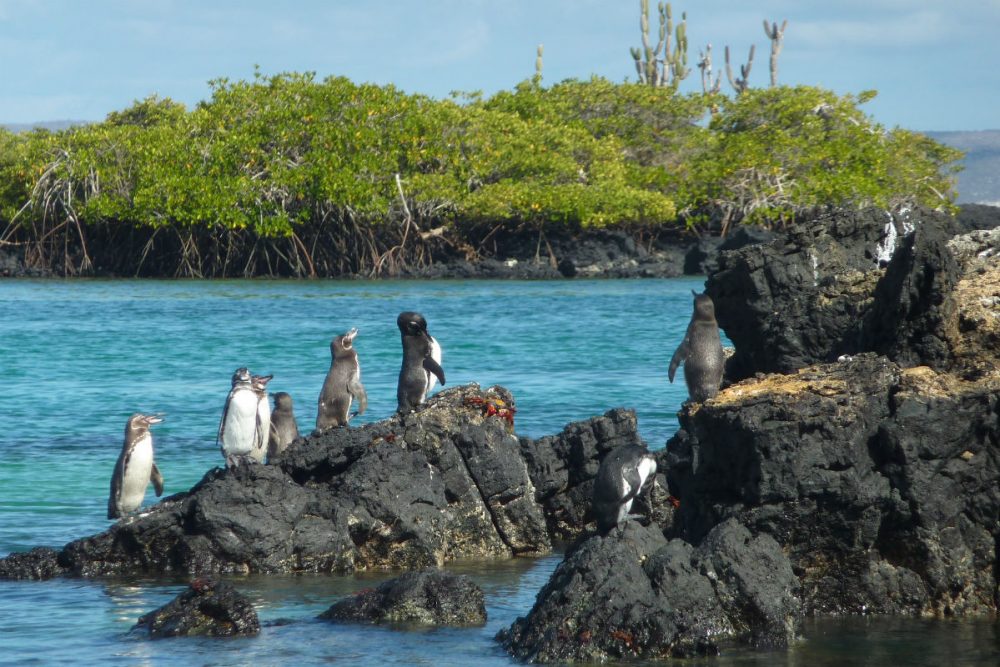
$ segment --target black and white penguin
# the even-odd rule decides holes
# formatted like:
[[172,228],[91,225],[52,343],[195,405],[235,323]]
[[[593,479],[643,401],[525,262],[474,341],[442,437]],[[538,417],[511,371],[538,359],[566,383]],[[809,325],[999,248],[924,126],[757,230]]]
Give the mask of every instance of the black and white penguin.
[[125,428],[124,443],[116,464],[111,481],[107,519],[118,519],[139,509],[145,496],[147,486],[152,481],[157,498],[163,494],[163,478],[154,461],[154,453],[150,425],[162,423],[163,417],[136,413],[130,417]]
[[287,392],[277,392],[273,395],[274,401],[274,407],[271,413],[269,441],[268,448],[268,460],[282,452],[295,440],[300,437],[293,409],[292,397]]
[[627,518],[633,501],[640,493],[648,480],[652,480],[655,475],[657,467],[654,457],[643,447],[636,445],[623,445],[609,452],[601,462],[594,483],[592,508],[599,532],[605,533],[622,524]]
[[403,357],[397,388],[398,412],[403,413],[411,411],[423,402],[438,380],[445,386],[445,374],[441,365],[442,351],[437,341],[428,333],[426,319],[418,312],[402,312],[397,319],[397,325],[401,333]]
[[[353,416],[364,414],[367,407],[367,395],[361,381],[361,373],[357,352],[354,346],[354,340],[359,332],[355,327],[331,341],[331,364],[319,396],[316,423],[316,430],[323,430],[338,426],[346,426]],[[357,410],[351,414],[351,406],[357,400]]]
[[258,418],[259,398],[252,385],[252,376],[247,368],[241,367],[235,371],[232,377],[232,388],[226,400],[218,433],[217,444],[221,440],[221,450],[228,467],[234,467],[252,460],[250,456],[258,435]]
[[723,375],[725,359],[714,311],[714,303],[706,293],[699,294],[692,291],[694,298],[694,309],[684,339],[671,358],[668,373],[669,381],[673,382],[677,366],[684,363],[684,375],[690,399],[699,403],[718,394]]
[[251,387],[257,396],[258,403],[257,408],[257,421],[253,444],[250,457],[258,463],[264,463],[267,452],[270,431],[271,413],[271,408],[266,385],[273,379],[273,375],[261,376],[252,374],[251,381]]

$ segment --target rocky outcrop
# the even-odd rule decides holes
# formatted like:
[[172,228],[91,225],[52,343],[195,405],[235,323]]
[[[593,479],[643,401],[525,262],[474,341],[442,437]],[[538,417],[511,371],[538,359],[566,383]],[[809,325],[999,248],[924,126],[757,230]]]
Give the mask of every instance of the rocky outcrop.
[[141,617],[132,631],[143,631],[152,639],[187,636],[233,637],[238,636],[252,636],[259,633],[260,627],[258,616],[251,602],[226,582],[199,579],[192,582],[188,588],[167,604]]
[[167,498],[140,517],[122,520],[103,533],[68,544],[53,557],[52,550],[13,555],[0,560],[0,575],[15,578],[39,578],[62,574],[76,575],[328,571],[344,572],[372,568],[425,568],[463,557],[494,558],[546,553],[551,547],[545,520],[520,450],[520,444],[504,417],[485,414],[482,402],[493,396],[513,406],[513,399],[502,387],[486,390],[470,385],[442,391],[417,412],[357,428],[336,429],[298,441],[270,464],[211,471],[190,492]]
[[769,536],[755,536],[734,521],[718,525],[697,548],[680,539],[667,540],[657,525],[644,526],[632,521],[606,535],[595,535],[579,543],[565,558],[541,592],[531,612],[498,635],[499,642],[518,659],[536,662],[560,662],[716,654],[722,642],[737,641],[756,646],[785,646],[794,637],[798,603],[793,593],[798,583],[779,545]]
[[801,584],[799,594],[806,613],[970,614],[997,610],[997,546],[1000,530],[1000,369],[971,381],[926,367],[903,368],[883,357],[865,353],[845,362],[811,367],[789,375],[769,375],[737,383],[704,404],[686,406],[681,415],[681,429],[668,444],[666,456],[670,484],[681,503],[675,525],[679,534],[698,545],[722,522],[737,521],[755,535],[769,535],[783,548]]
[[465,576],[432,570],[407,573],[382,584],[375,589],[369,589],[336,603],[320,616],[321,619],[345,622],[407,624],[443,626],[472,626],[486,624],[486,614],[484,593],[472,580]]
[[963,323],[959,311],[966,301],[956,286],[970,275],[971,265],[957,260],[948,241],[963,227],[951,216],[920,210],[893,215],[874,209],[863,211],[834,211],[807,223],[800,223],[774,242],[720,254],[719,271],[708,279],[706,291],[715,301],[718,322],[736,346],[736,353],[727,366],[727,377],[735,381],[759,372],[789,373],[809,365],[832,361],[842,355],[875,351],[905,366],[924,364],[943,371],[963,364],[957,352],[967,320]]

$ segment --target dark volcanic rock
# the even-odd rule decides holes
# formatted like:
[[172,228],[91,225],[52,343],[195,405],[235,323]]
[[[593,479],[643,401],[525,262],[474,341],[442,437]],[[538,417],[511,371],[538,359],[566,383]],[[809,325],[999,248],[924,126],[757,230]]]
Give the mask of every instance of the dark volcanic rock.
[[997,610],[996,548],[1000,535],[1000,367],[972,381],[921,366],[905,370],[882,357],[866,353],[846,362],[808,368],[791,375],[770,375],[732,385],[714,399],[682,409],[680,430],[667,446],[668,479],[681,504],[675,524],[678,533],[697,545],[722,521],[737,520],[755,534],[769,534],[782,546],[801,582],[801,598],[808,613],[844,613],[967,614]]
[[531,612],[497,636],[506,649],[519,659],[540,662],[555,662],[625,658],[653,658],[718,653],[720,642],[739,641],[757,646],[784,646],[793,638],[798,604],[793,594],[798,583],[779,545],[769,536],[755,536],[734,521],[719,525],[698,548],[678,539],[668,541],[657,527],[630,522],[604,536],[596,535],[579,543],[565,558],[541,592]]
[[462,557],[486,558],[545,553],[550,549],[549,533],[517,441],[503,417],[485,415],[477,401],[492,395],[514,405],[509,393],[499,387],[484,391],[472,385],[443,390],[417,412],[357,428],[341,428],[297,441],[270,464],[211,471],[190,492],[165,499],[146,514],[118,522],[106,532],[67,544],[53,560],[51,551],[16,554],[0,560],[0,573],[9,576],[41,578],[58,574],[93,575],[143,573],[343,571],[372,568],[424,568]]
[[714,300],[719,324],[736,346],[736,353],[727,365],[727,377],[733,381],[761,372],[788,373],[808,365],[836,360],[841,355],[875,351],[905,366],[927,364],[939,369],[952,369],[958,362],[954,348],[961,345],[956,322],[958,307],[954,291],[968,270],[953,254],[948,240],[962,228],[955,219],[943,214],[920,210],[890,216],[884,211],[871,209],[864,211],[835,211],[808,223],[800,223],[771,244],[750,246],[738,251],[721,253],[718,272],[709,277],[705,290]]
[[144,629],[148,632],[149,637],[155,639],[184,636],[211,636],[215,637],[250,636],[258,634],[260,630],[258,615],[249,600],[224,581],[196,580],[188,588],[167,604],[141,617],[133,630]]
[[410,572],[386,582],[374,589],[370,589],[332,605],[320,618],[330,620],[370,623],[393,623],[450,626],[468,626],[486,624],[486,613],[483,591],[468,577],[434,570],[418,572]]
[[[553,536],[566,540],[573,539],[580,535],[593,520],[590,513],[594,479],[601,461],[608,452],[620,446],[630,445],[647,446],[638,433],[636,413],[632,410],[617,408],[608,411],[602,416],[567,425],[560,434],[536,439],[522,437],[520,443],[522,453],[535,488],[537,502],[543,506],[549,529]],[[660,514],[653,519],[663,522],[668,511],[662,484],[652,492],[653,511]],[[634,512],[642,512],[641,506]]]
[[65,569],[59,563],[59,551],[46,547],[37,547],[27,552],[21,553],[13,553],[6,557],[0,559],[0,578],[15,580],[37,580],[48,579],[63,573]]

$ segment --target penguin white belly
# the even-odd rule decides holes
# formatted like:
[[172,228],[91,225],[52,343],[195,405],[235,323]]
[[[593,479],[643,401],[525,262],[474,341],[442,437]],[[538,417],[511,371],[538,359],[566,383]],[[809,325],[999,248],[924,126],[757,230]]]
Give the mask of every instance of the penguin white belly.
[[251,456],[260,463],[264,461],[267,449],[268,435],[270,431],[271,410],[268,398],[259,399],[256,415],[256,429],[254,435]]
[[655,475],[657,468],[655,459],[650,456],[644,456],[637,466],[637,470],[640,482],[639,486],[640,490],[644,485],[646,481],[651,475]]
[[[429,336],[431,345],[430,356],[440,366],[442,362],[442,348],[432,336]],[[429,371],[425,371],[427,378],[427,383],[426,388],[424,391],[424,399],[428,395],[435,386],[437,382],[437,377]]]
[[147,434],[139,440],[134,445],[123,473],[122,485],[119,502],[119,506],[123,511],[128,512],[140,507],[145,496],[146,490],[149,484],[153,461],[152,437]]
[[237,391],[231,398],[226,418],[222,440],[222,448],[227,456],[243,456],[249,454],[253,448],[257,425],[258,397],[251,389]]

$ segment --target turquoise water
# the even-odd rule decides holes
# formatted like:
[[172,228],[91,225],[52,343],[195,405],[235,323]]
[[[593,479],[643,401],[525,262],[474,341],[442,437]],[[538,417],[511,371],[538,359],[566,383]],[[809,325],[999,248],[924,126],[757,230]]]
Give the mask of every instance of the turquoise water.
[[[517,399],[517,432],[534,437],[558,432],[565,424],[623,405],[637,409],[641,434],[653,448],[660,448],[677,427],[676,412],[686,393],[682,380],[671,386],[665,377],[668,361],[688,322],[692,289],[702,289],[701,278],[671,280],[531,282],[402,282],[0,281],[0,370],[5,383],[0,399],[0,555],[41,545],[57,546],[104,529],[108,487],[127,417],[135,411],[166,412],[166,422],[154,428],[156,454],[168,494],[186,490],[222,459],[213,441],[232,371],[242,365],[274,376],[270,389],[292,394],[301,431],[312,430],[318,393],[329,364],[329,339],[354,326],[361,330],[356,342],[370,409],[359,421],[376,421],[392,413],[401,351],[395,317],[402,310],[421,310],[442,347],[449,386],[469,382],[506,385]],[[486,591],[489,623],[482,629],[411,631],[324,624],[312,619],[339,597],[392,576],[388,573],[347,576],[254,577],[234,579],[235,585],[254,600],[265,628],[253,639],[145,641],[128,633],[138,616],[170,600],[185,582],[164,580],[57,580],[45,582],[0,582],[0,664],[221,664],[507,665],[512,663],[491,639],[496,631],[527,611],[560,556],[539,559],[456,564],[448,568],[470,574]],[[1000,654],[996,623],[852,619],[809,623],[803,641],[789,652],[762,653],[734,650],[707,665],[999,664]]]

